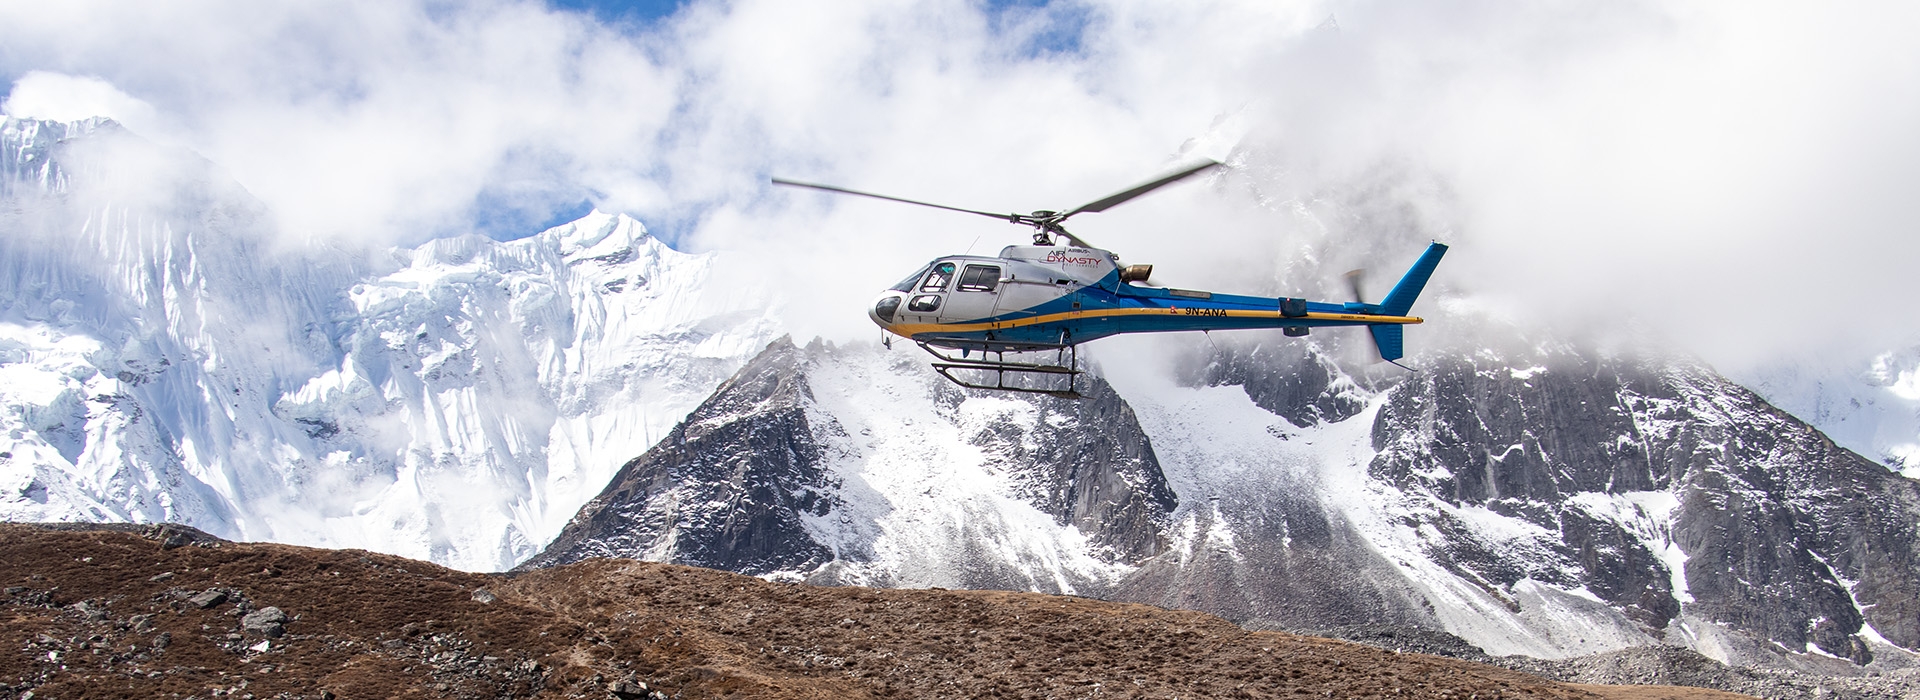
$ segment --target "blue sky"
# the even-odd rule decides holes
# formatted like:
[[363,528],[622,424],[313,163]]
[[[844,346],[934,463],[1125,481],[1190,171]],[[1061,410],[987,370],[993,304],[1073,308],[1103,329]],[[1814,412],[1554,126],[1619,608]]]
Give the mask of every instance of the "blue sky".
[[[609,24],[628,23],[648,25],[673,14],[688,4],[688,0],[546,0],[548,5],[557,9],[586,12]],[[1077,22],[1071,20],[1047,31],[1036,44],[1036,48],[1045,51],[1071,51],[1078,47],[1080,29],[1084,26],[1087,10],[1083,7],[1075,7],[1065,14],[1068,18],[1077,18]],[[1049,0],[986,0],[981,7],[991,16],[1000,16],[1010,11],[1038,9],[1054,4]]]
[[[1005,29],[1007,24],[1031,16],[1042,16],[1046,24],[1021,47],[1022,55],[1032,58],[1079,53],[1082,37],[1091,16],[1090,8],[1073,2],[1045,0],[987,0],[978,6],[996,31]],[[595,194],[580,190],[579,201],[567,205],[568,196],[545,207],[532,207],[482,194],[475,202],[474,223],[484,235],[504,241],[523,237],[576,219],[594,207]],[[685,8],[690,0],[546,0],[548,6],[561,10],[586,13],[607,26],[630,32],[646,32]],[[698,213],[675,218],[659,217],[652,222],[652,231],[670,243],[680,239],[697,223]]]
[[628,23],[647,25],[671,15],[687,3],[683,0],[547,0],[549,5],[557,9],[587,12],[604,22],[611,24]]

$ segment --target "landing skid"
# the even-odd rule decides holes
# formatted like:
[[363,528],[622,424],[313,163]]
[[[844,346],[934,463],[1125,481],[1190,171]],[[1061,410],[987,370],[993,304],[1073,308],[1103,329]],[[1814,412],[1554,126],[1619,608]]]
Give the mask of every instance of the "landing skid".
[[[957,385],[969,388],[1039,394],[1070,399],[1084,398],[1075,388],[1076,380],[1081,371],[1077,368],[1077,345],[1042,346],[1034,349],[1039,351],[1054,350],[1060,363],[1052,364],[1004,361],[1004,352],[992,352],[982,349],[979,359],[944,354],[924,342],[916,342],[921,348],[938,360],[930,365],[941,375]],[[1009,373],[1016,378],[1030,378],[1045,381],[1066,377],[1066,389],[1038,388],[1007,384]],[[955,375],[956,371],[992,372],[995,378],[993,383],[973,382]],[[989,354],[1002,359],[987,360]]]

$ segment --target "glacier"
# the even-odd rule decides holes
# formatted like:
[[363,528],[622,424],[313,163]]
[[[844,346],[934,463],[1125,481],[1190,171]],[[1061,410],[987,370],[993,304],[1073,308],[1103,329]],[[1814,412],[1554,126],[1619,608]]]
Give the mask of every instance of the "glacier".
[[1738,373],[1736,378],[1765,397],[1771,403],[1812,424],[1840,444],[1911,478],[1920,478],[1920,336],[1892,348],[1868,355],[1845,352],[1807,352],[1779,359]]
[[755,291],[706,285],[718,260],[671,250],[628,216],[598,212],[527,238],[503,243],[475,236],[436,239],[414,248],[374,250],[283,237],[256,201],[204,159],[153,145],[106,120],[60,123],[7,118],[0,130],[0,167],[7,203],[0,221],[0,484],[0,516],[8,520],[182,522],[225,537],[376,550],[473,570],[502,570],[538,551],[623,462],[652,444],[777,331],[777,306]]

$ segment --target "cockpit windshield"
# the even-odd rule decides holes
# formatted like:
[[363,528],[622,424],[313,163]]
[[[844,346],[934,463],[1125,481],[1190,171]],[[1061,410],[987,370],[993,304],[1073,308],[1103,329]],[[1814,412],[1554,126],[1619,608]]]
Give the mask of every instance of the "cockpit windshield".
[[920,288],[920,292],[944,292],[952,280],[957,266],[951,262],[941,262],[934,266],[932,272],[922,284]]
[[910,276],[890,288],[892,291],[907,292],[911,292],[914,285],[931,267],[931,263],[924,266]]

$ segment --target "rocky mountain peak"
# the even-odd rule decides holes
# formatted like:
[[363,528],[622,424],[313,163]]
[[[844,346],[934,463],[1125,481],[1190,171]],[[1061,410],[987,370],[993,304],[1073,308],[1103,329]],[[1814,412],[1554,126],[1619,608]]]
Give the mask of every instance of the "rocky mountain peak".
[[801,350],[783,337],[771,343],[651,449],[622,466],[599,496],[588,502],[545,550],[518,568],[531,569],[569,563],[597,556],[622,556],[663,560],[753,574],[811,570],[831,558],[831,551],[811,538],[800,520],[803,515],[825,516],[834,504],[806,410],[812,396],[800,367]]
[[450,237],[377,255],[325,245],[285,245],[266,209],[212,164],[192,153],[159,147],[104,120],[67,124],[10,120],[0,128],[6,200],[0,211],[0,486],[0,515],[13,520],[178,521],[226,537],[368,548],[485,570],[505,569],[538,551],[622,463],[649,446],[777,332],[749,294],[704,295],[712,256],[683,255],[659,245],[631,218],[600,213],[563,230],[583,233],[564,254],[559,232],[502,243],[475,236]]
[[[627,556],[719,567],[747,573],[805,577],[817,581],[1086,590],[1108,586],[1116,572],[1163,549],[1165,518],[1176,502],[1130,409],[1108,385],[1092,377],[1086,401],[972,392],[953,387],[912,358],[865,346],[839,348],[816,342],[803,349],[783,340],[771,345],[724,384],[662,443],[624,467],[615,480],[530,567],[549,566],[591,556]],[[893,439],[919,446],[907,460],[883,445]],[[939,541],[935,551],[906,544]]]
[[[1608,353],[1556,345],[1519,359],[1487,352],[1480,346],[1424,356],[1421,371],[1388,394],[1372,427],[1370,475],[1398,490],[1414,521],[1440,535],[1422,547],[1432,559],[1493,591],[1507,591],[1527,580],[1584,592],[1606,602],[1651,633],[1710,647],[1725,658],[1761,659],[1777,648],[1870,662],[1870,638],[1918,649],[1910,622],[1916,591],[1914,530],[1920,498],[1916,484],[1835,445],[1818,432],[1689,358],[1645,353]],[[1703,627],[1733,632],[1702,642]]]
[[86,136],[102,130],[114,131],[121,130],[117,122],[101,117],[71,122],[64,122],[17,118],[0,114],[0,192],[7,196],[16,196],[22,193],[15,189],[25,184],[46,192],[56,192],[65,189],[66,175],[61,158],[55,152],[68,140]]

